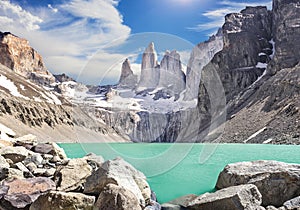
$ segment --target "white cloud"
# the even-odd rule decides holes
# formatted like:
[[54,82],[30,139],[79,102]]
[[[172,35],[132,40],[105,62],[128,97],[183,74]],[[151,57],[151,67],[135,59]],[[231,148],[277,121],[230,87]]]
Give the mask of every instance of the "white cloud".
[[4,0],[0,1],[0,12],[1,16],[0,17],[2,20],[6,18],[8,18],[14,21],[15,27],[23,27],[27,30],[30,31],[40,29],[39,24],[43,22],[44,21],[40,18],[24,10],[18,5],[10,3],[10,1],[8,1]]
[[251,3],[247,2],[236,2],[225,0],[226,1],[222,1],[219,3],[220,7],[214,10],[207,11],[202,14],[204,16],[209,19],[209,21],[204,23],[199,24],[193,27],[189,27],[188,29],[196,31],[209,31],[210,34],[215,33],[224,23],[224,16],[227,14],[232,13],[239,12],[247,6],[257,6],[261,5],[262,6],[267,6],[269,10],[270,9],[272,8],[272,1],[252,2]]
[[[108,45],[112,45],[112,43],[119,44],[123,42],[129,37],[131,30],[129,27],[123,24],[123,19],[116,7],[120,1],[114,0],[68,0],[61,4],[49,5],[45,7],[31,8],[24,8],[9,1],[0,1],[0,26],[1,30],[9,31],[20,37],[28,39],[33,47],[42,55],[47,66],[50,71],[57,73],[63,72],[78,75],[82,70],[86,71],[79,77],[82,81],[88,83],[92,82],[95,83],[95,76],[105,73],[111,64],[126,56],[116,53],[105,51]],[[98,62],[92,62],[88,64],[89,70],[84,67],[92,55],[97,51],[101,51],[102,60],[100,57]]]

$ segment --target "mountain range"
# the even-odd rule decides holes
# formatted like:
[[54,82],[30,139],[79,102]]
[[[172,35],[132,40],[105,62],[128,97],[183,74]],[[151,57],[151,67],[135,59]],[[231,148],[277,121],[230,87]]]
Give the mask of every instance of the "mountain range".
[[179,53],[175,51],[167,51],[162,59],[158,61],[154,43],[149,44],[142,56],[140,77],[134,74],[128,59],[123,62],[118,84],[107,86],[93,86],[82,84],[64,74],[54,75],[47,69],[41,56],[29,45],[28,41],[7,32],[0,34],[0,114],[0,123],[12,129],[20,135],[30,132],[37,136],[43,141],[123,141],[146,142],[210,142],[245,143],[300,144],[300,114],[299,109],[300,77],[300,8],[297,0],[274,0],[272,11],[263,6],[247,7],[239,13],[225,15],[225,24],[210,39],[195,46],[191,54],[186,71],[184,71]]

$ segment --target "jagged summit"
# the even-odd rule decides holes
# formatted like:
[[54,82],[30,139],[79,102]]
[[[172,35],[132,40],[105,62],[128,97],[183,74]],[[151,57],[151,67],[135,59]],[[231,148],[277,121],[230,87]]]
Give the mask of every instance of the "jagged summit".
[[155,47],[154,42],[150,42],[152,43],[149,43],[148,47],[146,48],[144,52],[147,53],[155,53],[156,51],[155,52]]
[[19,74],[36,82],[40,84],[47,85],[51,83],[55,82],[55,78],[47,69],[44,63],[42,58],[29,44],[28,40],[18,37],[8,32],[3,32],[5,33],[0,32],[0,63],[4,65]]
[[122,65],[121,74],[119,81],[119,87],[132,88],[134,88],[136,86],[137,82],[137,76],[135,75],[134,74],[131,68],[130,62],[127,58],[123,63]]

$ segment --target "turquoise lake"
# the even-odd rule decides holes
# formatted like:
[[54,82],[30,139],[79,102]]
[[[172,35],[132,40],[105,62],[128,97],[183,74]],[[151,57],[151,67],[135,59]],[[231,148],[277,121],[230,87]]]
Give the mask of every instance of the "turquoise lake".
[[149,144],[129,143],[110,143],[112,144],[101,143],[69,144],[65,143],[60,145],[65,151],[70,158],[75,158],[82,157],[86,154],[91,152],[102,156],[106,159],[112,159],[119,156],[123,158],[145,174],[152,190],[157,194],[158,202],[163,203],[169,201],[183,195],[190,194],[201,194],[213,191],[220,171],[228,164],[241,161],[262,160],[276,160],[291,163],[300,163],[300,146],[290,145],[272,145],[238,144],[167,144],[153,143]]

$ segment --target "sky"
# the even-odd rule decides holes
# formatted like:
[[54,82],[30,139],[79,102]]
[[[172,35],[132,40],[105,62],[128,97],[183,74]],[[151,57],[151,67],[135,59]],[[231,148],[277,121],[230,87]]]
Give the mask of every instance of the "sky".
[[224,14],[238,12],[248,6],[266,5],[270,10],[272,5],[271,0],[149,0],[0,0],[0,32],[8,31],[18,36],[29,40],[31,46],[41,54],[49,71],[55,74],[65,73],[86,84],[112,84],[117,82],[120,74],[122,61],[129,57],[133,70],[136,74],[140,74],[140,62],[141,54],[150,42],[154,42],[160,59],[166,50],[177,50],[180,54],[184,68],[188,61],[192,48],[200,42],[207,40],[209,36],[215,33],[224,22]]

